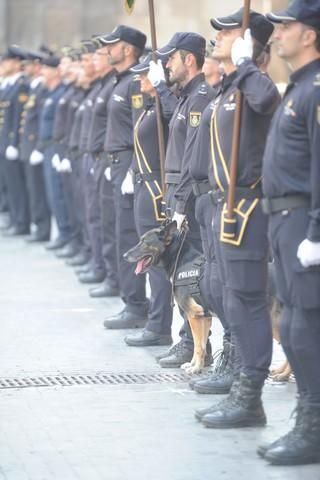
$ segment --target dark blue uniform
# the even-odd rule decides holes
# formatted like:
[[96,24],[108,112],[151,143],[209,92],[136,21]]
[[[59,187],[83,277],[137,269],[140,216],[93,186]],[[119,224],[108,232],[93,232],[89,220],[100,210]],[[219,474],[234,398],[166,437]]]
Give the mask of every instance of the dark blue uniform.
[[[266,138],[272,115],[279,101],[279,97],[276,87],[267,75],[262,73],[250,60],[246,60],[235,72],[224,78],[213,107],[210,126],[211,154],[209,177],[210,182],[215,191],[213,196],[217,204],[213,224],[216,255],[223,288],[224,311],[233,336],[240,351],[242,363],[241,372],[258,382],[261,386],[268,373],[272,354],[272,342],[271,327],[266,295],[267,287],[268,248],[267,231],[267,217],[262,213],[260,204],[261,188],[262,159]],[[232,237],[227,229],[225,220],[226,198],[229,183],[229,175],[232,140],[232,130],[235,108],[235,95],[237,87],[241,90],[243,97],[242,118],[235,204],[236,229]]]
[[[190,191],[186,185],[181,183],[184,172],[188,171],[194,143],[201,119],[201,116],[203,111],[212,98],[213,92],[212,88],[205,82],[204,75],[200,73],[187,83],[187,85],[181,90],[179,99],[176,104],[172,117],[169,124],[169,136],[166,154],[165,169],[166,174],[165,179],[167,185],[166,200],[166,205],[170,209],[172,216],[175,211],[186,214],[189,228],[188,237],[196,249],[202,253],[202,245],[199,225],[195,218],[195,198],[191,189],[191,193],[189,196]],[[191,350],[193,347],[193,342],[189,324],[186,318],[180,335],[185,343]],[[163,107],[170,104],[173,95],[168,93],[165,99],[166,103],[163,100],[164,94],[160,95]],[[161,84],[159,88],[163,88]]]
[[44,171],[47,194],[50,207],[52,212],[56,219],[60,237],[66,242],[70,240],[71,236],[71,232],[70,221],[60,174],[52,167],[51,161],[54,154],[57,153],[57,146],[53,139],[53,133],[55,114],[59,100],[64,94],[66,87],[63,83],[61,83],[52,90],[48,91],[44,102],[40,117],[39,134],[36,149],[44,154]]
[[203,284],[206,304],[218,317],[221,321],[225,330],[225,336],[230,337],[229,327],[226,322],[223,308],[222,291],[222,285],[219,279],[217,264],[214,249],[214,241],[212,233],[212,225],[214,213],[214,206],[211,200],[210,193],[211,189],[208,178],[209,163],[211,158],[210,151],[210,126],[212,113],[214,106],[214,102],[210,102],[202,113],[201,122],[197,134],[188,170],[184,175],[185,180],[184,182],[186,195],[186,199],[193,194],[195,197],[195,218],[199,224],[203,251],[206,260],[204,268],[204,280]]
[[[58,101],[55,114],[52,137],[56,147],[56,153],[58,154],[61,162],[64,158],[68,158],[68,142],[72,126],[73,117],[68,111],[73,111],[71,104],[74,98],[77,94],[78,89],[74,83],[71,83],[66,85],[65,91]],[[76,211],[78,207],[75,202],[73,192],[73,177],[72,172],[59,172],[69,219],[70,227],[70,238],[72,241],[75,251],[80,248],[81,240],[81,225],[78,219],[78,215]]]
[[101,79],[100,89],[93,102],[90,125],[87,142],[87,150],[90,160],[90,169],[91,175],[90,179],[92,186],[90,193],[90,200],[88,204],[89,232],[91,241],[92,255],[96,270],[103,271],[109,285],[113,288],[118,288],[118,272],[116,256],[115,219],[113,195],[111,182],[106,179],[104,173],[108,163],[106,156],[103,150],[108,118],[108,111],[107,104],[114,87],[114,77],[115,73],[111,71]]
[[35,234],[38,239],[50,239],[51,214],[48,204],[43,172],[43,164],[33,165],[29,164],[29,158],[37,143],[39,127],[40,115],[46,93],[46,89],[42,86],[41,77],[31,81],[28,101],[24,106],[20,124],[20,158],[24,163],[26,172],[30,207],[31,221],[36,228]]
[[13,82],[9,79],[7,87],[3,93],[2,106],[2,122],[0,126],[0,154],[3,159],[5,176],[8,192],[9,210],[12,223],[20,233],[27,233],[29,229],[30,218],[29,213],[25,173],[23,164],[18,157],[16,160],[9,160],[5,159],[5,153],[8,146],[12,146],[19,149],[19,136],[20,120],[24,105],[28,99],[29,86],[25,77],[21,73]]
[[[156,111],[154,98],[150,97],[147,101],[146,109],[140,114],[135,124],[134,131],[134,140],[135,154],[132,168],[135,180],[134,201],[134,212],[136,225],[139,237],[147,231],[158,226],[165,218],[162,212],[161,205],[162,198],[160,162]],[[161,334],[171,334],[172,312],[171,299],[172,289],[171,284],[164,270],[158,267],[152,267],[149,271],[149,278],[151,290],[150,308],[148,314],[148,321],[146,325],[146,329],[153,332]],[[167,140],[168,130],[168,123],[163,121],[165,141]]]
[[145,294],[145,275],[136,276],[134,272],[136,266],[123,260],[123,254],[139,242],[134,220],[133,209],[133,195],[128,194],[122,195],[121,186],[133,159],[133,110],[140,109],[143,105],[142,96],[140,101],[134,101],[132,90],[133,73],[129,69],[117,74],[113,91],[108,103],[108,120],[104,148],[107,153],[111,168],[111,178],[114,196],[116,215],[116,234],[120,289],[122,298],[125,303],[128,312],[145,317],[148,306]]
[[297,257],[298,246],[306,238],[314,242],[320,242],[320,164],[319,160],[320,142],[320,60],[316,60],[293,73],[282,102],[273,119],[264,155],[263,180],[263,193],[268,198],[264,201],[266,210],[269,214],[269,236],[275,263],[277,292],[284,307],[280,326],[281,342],[290,364],[294,371],[300,396],[312,406],[320,407],[320,378],[319,374],[320,354],[320,266],[304,268]]

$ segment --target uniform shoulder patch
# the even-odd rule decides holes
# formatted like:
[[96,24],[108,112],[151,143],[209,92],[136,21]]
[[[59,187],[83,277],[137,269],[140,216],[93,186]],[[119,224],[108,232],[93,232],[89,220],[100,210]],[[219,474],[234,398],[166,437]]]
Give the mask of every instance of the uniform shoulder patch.
[[131,99],[132,103],[132,107],[136,109],[139,109],[143,107],[143,98],[142,94],[138,94],[136,95],[132,95]]
[[206,95],[208,92],[207,84],[205,83],[201,83],[199,87],[198,93],[201,95]]
[[22,93],[18,95],[18,101],[21,103],[25,103],[28,99],[29,98],[27,94],[23,93]]
[[201,112],[196,112],[192,111],[194,112],[190,112],[189,117],[189,122],[191,127],[198,127],[200,123],[201,117]]

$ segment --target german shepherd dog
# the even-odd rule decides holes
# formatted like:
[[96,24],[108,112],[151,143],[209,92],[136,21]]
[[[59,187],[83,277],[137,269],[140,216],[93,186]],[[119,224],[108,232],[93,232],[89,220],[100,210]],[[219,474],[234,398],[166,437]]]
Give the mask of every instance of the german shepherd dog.
[[[200,254],[187,239],[186,232],[178,232],[176,221],[171,221],[161,226],[150,230],[141,236],[139,243],[128,251],[123,257],[128,261],[137,264],[135,274],[146,273],[150,267],[155,266],[164,268],[173,285],[173,293],[175,301],[185,314],[190,324],[194,342],[194,349],[192,361],[181,366],[187,373],[192,374],[200,373],[203,369],[206,352],[206,346],[212,319],[214,312],[208,310],[206,306],[201,274],[204,261],[199,261]],[[275,339],[279,338],[278,320],[281,307],[275,298],[274,291],[274,282],[271,281],[272,285],[271,292],[269,292],[271,313],[273,321],[273,328]],[[198,294],[194,294],[195,283],[198,287]]]

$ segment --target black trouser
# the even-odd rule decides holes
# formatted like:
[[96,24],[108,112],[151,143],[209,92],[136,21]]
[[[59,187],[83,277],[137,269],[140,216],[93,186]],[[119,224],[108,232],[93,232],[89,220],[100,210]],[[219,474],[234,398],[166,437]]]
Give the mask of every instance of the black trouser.
[[135,265],[124,260],[123,255],[131,248],[138,243],[139,238],[136,229],[133,210],[133,195],[127,194],[123,195],[121,191],[121,185],[125,177],[132,160],[133,150],[125,150],[127,151],[116,152],[111,154],[111,179],[115,204],[116,224],[117,256],[121,297],[126,305],[126,309],[139,315],[147,316],[148,304],[145,289],[145,275],[135,275]]
[[98,184],[101,174],[101,168],[90,153],[84,157],[83,169],[84,167],[84,175],[86,180],[84,185],[85,189],[86,215],[86,222],[89,236],[92,255],[92,260],[93,270],[98,274],[106,274],[105,265],[102,252],[102,237],[101,216],[99,194],[99,188]]
[[272,356],[272,341],[271,324],[267,299],[268,263],[267,218],[262,212],[260,204],[257,205],[251,214],[240,247],[220,241],[220,232],[222,203],[215,210],[213,225],[214,231],[215,251],[218,264],[218,269],[223,285],[223,293],[224,309],[227,321],[230,326],[232,335],[239,351],[242,372],[262,383],[268,374]]
[[103,258],[106,270],[106,279],[111,287],[117,289],[119,288],[119,278],[118,271],[117,254],[115,230],[115,209],[112,184],[111,181],[107,180],[104,174],[105,170],[108,165],[108,161],[101,157],[98,161],[100,162],[99,167],[100,172],[99,187],[100,218],[102,231],[102,250]]
[[[148,272],[151,291],[150,303],[148,315],[148,321],[145,328],[156,333],[167,334],[171,334],[172,316],[172,308],[171,303],[172,287],[170,282],[164,269],[159,267],[151,267]],[[144,182],[135,183],[134,198],[134,210],[136,226],[139,236],[143,235],[144,233],[153,228],[159,227],[160,223],[157,221],[154,208],[155,208],[149,190]]]
[[276,274],[275,278],[278,296],[280,301],[284,306],[280,325],[281,343],[286,355],[295,375],[299,393],[305,396],[310,405],[320,406],[320,376],[319,372],[320,358],[320,266],[304,268],[297,257],[298,245],[305,239],[310,219],[307,208],[303,207],[270,215],[269,236],[273,254]]
[[30,208],[31,223],[35,225],[37,235],[50,238],[51,224],[51,212],[48,203],[43,171],[43,164],[34,165],[30,165],[29,160],[25,160],[24,164],[25,168]]
[[12,223],[18,228],[24,230],[28,230],[30,225],[30,219],[28,198],[24,168],[23,162],[18,159],[16,160],[10,160],[4,159],[5,169],[5,175],[8,194],[9,210]]
[[[188,238],[195,248],[199,251],[199,256],[202,252],[202,245],[200,233],[200,228],[198,223],[195,218],[195,200],[193,197],[188,204],[188,208],[186,214],[188,221],[188,225],[189,229],[187,234]],[[188,348],[193,349],[193,339],[191,329],[189,323],[187,319],[180,309],[180,312],[184,319],[184,323],[179,332],[182,342],[184,342]],[[175,211],[176,201],[174,196],[176,185],[174,184],[167,184],[166,201],[166,205],[170,212],[172,217]]]
[[80,230],[80,235],[82,243],[81,249],[83,253],[89,257],[91,256],[91,248],[87,224],[86,217],[87,217],[86,204],[86,197],[85,193],[86,189],[86,182],[87,172],[85,167],[87,164],[87,154],[82,155],[78,154],[74,154],[72,161],[72,187],[74,199],[76,207],[75,213],[76,215],[76,220],[79,226]]
[[0,212],[8,209],[7,187],[6,185],[5,174],[5,166],[4,161],[5,163],[5,158],[0,155]]
[[200,227],[200,231],[204,256],[205,258],[204,274],[201,283],[201,291],[204,295],[206,303],[210,310],[215,313],[221,322],[224,329],[224,337],[230,340],[230,329],[225,317],[223,306],[223,290],[222,285],[218,271],[218,267],[215,253],[212,229],[214,209],[209,193],[206,193],[196,197],[195,210],[195,217]]

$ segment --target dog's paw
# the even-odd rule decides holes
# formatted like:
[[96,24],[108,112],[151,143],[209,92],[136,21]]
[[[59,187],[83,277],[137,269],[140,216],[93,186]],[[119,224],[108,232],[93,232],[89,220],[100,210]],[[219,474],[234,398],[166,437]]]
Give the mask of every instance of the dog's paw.
[[186,363],[182,365],[181,368],[183,368],[186,373],[191,375],[198,374],[202,372],[202,368],[197,365],[193,365],[190,363]]
[[187,362],[183,364],[180,366],[181,369],[186,371],[187,369],[191,367],[192,363],[191,365],[191,362]]

